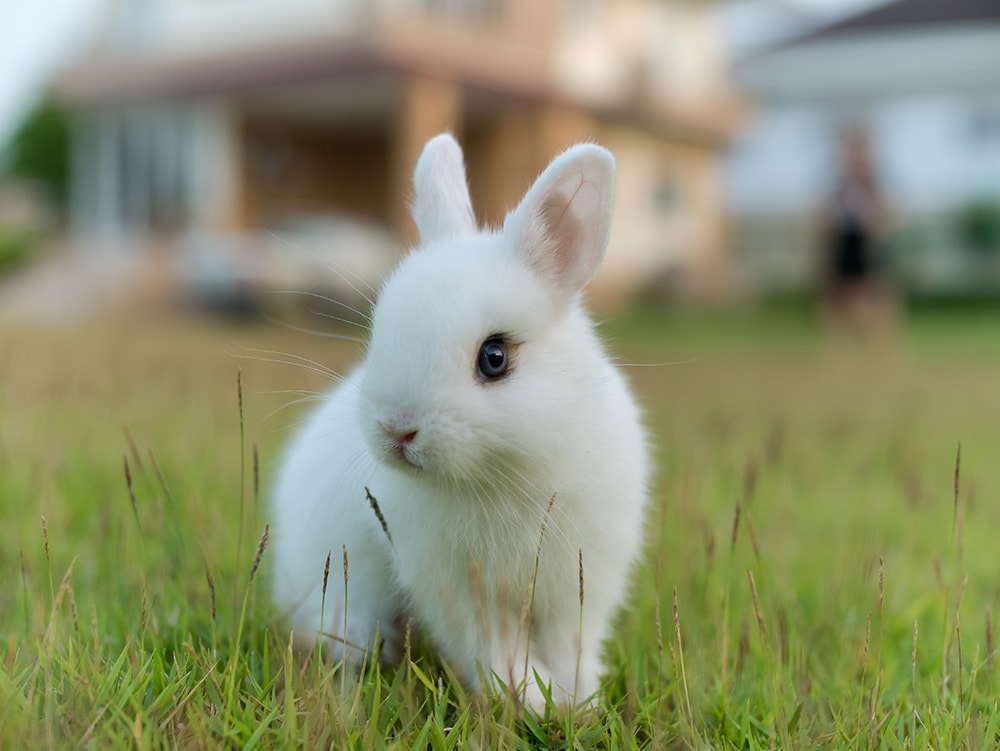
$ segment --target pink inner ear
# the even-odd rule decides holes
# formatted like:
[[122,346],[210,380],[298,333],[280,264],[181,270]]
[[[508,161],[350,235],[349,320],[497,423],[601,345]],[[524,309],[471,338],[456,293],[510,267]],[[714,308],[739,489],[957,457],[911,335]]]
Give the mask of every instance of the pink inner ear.
[[557,194],[547,198],[540,208],[540,216],[546,232],[549,247],[546,261],[552,273],[559,279],[566,278],[573,263],[573,250],[581,233],[580,221],[570,209],[572,197],[568,200]]
[[604,209],[601,205],[601,193],[597,185],[587,180],[585,173],[579,173],[577,181],[571,192],[554,190],[545,198],[537,210],[537,234],[529,229],[529,235],[536,245],[532,253],[532,265],[541,273],[559,286],[575,290],[583,287],[599,265],[603,249],[597,247],[601,240],[599,226]]
[[558,299],[569,300],[588,282],[602,261],[609,239],[614,189],[615,163],[610,153],[596,145],[580,144],[559,155],[539,177],[518,206],[506,219],[504,226],[521,258],[551,290]]

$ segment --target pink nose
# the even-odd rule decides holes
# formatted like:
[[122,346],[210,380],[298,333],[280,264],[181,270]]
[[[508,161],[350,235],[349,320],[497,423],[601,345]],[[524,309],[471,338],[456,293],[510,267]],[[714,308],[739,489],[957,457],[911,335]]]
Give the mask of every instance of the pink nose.
[[390,443],[392,451],[397,457],[407,460],[406,451],[407,447],[414,441],[418,433],[417,429],[402,428],[398,428],[382,425],[383,429]]
[[416,430],[408,430],[386,429],[386,432],[391,441],[395,444],[401,447],[408,445],[416,438],[418,431]]

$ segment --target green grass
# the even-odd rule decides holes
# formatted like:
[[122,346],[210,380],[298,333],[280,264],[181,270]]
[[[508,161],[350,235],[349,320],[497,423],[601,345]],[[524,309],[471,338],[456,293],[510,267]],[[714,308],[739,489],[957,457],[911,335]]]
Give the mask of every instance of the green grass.
[[659,461],[647,555],[608,649],[610,667],[599,710],[577,719],[557,711],[536,719],[501,701],[468,697],[426,650],[416,647],[401,669],[370,672],[361,683],[314,654],[292,653],[267,606],[266,565],[251,573],[266,523],[266,492],[281,446],[303,409],[292,390],[322,388],[318,374],[269,362],[260,350],[289,351],[343,369],[358,356],[355,346],[264,327],[225,327],[197,321],[122,323],[54,331],[0,329],[0,747],[179,748],[831,748],[993,748],[1000,740],[1000,679],[994,666],[1000,575],[996,538],[1000,523],[1000,345],[987,319],[971,314],[916,314],[902,336],[859,343],[821,336],[814,316],[805,310],[732,316],[671,312],[620,316],[603,327],[646,407]]
[[26,262],[42,243],[42,235],[39,231],[11,228],[0,224],[0,277],[6,272]]

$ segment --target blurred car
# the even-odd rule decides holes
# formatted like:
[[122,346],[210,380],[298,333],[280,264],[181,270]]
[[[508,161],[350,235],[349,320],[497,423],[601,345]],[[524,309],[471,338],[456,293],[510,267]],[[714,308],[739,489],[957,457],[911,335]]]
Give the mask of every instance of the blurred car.
[[193,232],[185,239],[181,256],[181,275],[194,303],[199,307],[232,312],[288,312],[299,310],[355,321],[364,317],[382,280],[395,264],[401,245],[385,225],[345,214],[294,215],[276,223],[269,229],[253,233]]

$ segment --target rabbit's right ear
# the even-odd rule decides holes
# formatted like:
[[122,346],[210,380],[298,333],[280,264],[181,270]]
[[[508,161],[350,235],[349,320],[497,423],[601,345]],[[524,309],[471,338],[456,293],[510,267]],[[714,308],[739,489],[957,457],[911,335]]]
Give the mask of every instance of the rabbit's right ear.
[[461,148],[450,134],[444,133],[429,140],[425,145],[414,172],[415,199],[412,212],[422,244],[468,236],[477,231],[469,193]]
[[614,199],[615,160],[610,152],[594,144],[579,144],[558,155],[535,182],[516,209],[507,216],[503,230],[527,264],[547,284],[559,300],[568,301],[581,290],[598,268],[608,246]]

